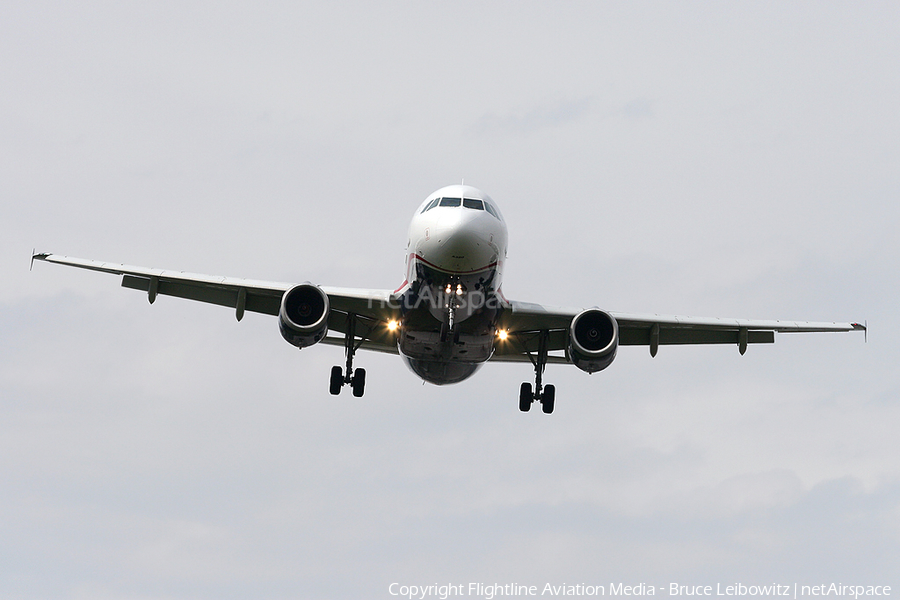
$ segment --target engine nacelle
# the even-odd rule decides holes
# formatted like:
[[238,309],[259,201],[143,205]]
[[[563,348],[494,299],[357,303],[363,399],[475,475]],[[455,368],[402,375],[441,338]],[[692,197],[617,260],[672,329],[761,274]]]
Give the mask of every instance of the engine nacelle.
[[279,315],[279,328],[284,339],[293,345],[302,348],[310,346],[322,340],[328,332],[328,318],[330,311],[330,305],[328,297],[319,287],[308,283],[303,283],[295,286],[283,294]]
[[616,355],[618,344],[618,326],[616,320],[609,314],[596,308],[591,308],[583,311],[574,317],[570,326],[568,348],[569,358],[577,367],[586,372],[591,373],[605,369],[612,363]]

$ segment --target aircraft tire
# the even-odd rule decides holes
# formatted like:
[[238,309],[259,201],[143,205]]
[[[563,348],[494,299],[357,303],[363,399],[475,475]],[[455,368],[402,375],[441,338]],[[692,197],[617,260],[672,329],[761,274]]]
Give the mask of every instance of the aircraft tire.
[[532,386],[529,382],[523,382],[520,387],[519,402],[519,408],[521,412],[529,412],[533,399]]
[[366,370],[362,368],[356,369],[352,379],[352,392],[355,397],[363,397],[365,386]]
[[545,414],[550,414],[553,412],[555,404],[555,385],[549,384],[544,387],[541,401],[542,409]]
[[342,368],[339,366],[335,366],[331,369],[329,392],[330,390],[331,395],[339,395],[343,386],[343,379]]

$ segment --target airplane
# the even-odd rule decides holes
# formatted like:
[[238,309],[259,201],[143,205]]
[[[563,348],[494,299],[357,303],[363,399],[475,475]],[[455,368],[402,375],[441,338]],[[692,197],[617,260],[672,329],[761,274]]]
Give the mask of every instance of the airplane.
[[542,383],[546,364],[571,364],[590,374],[608,368],[614,360],[619,346],[649,346],[650,356],[656,356],[660,346],[691,344],[733,344],[743,356],[749,344],[774,343],[775,333],[866,331],[864,324],[709,318],[626,313],[590,308],[562,308],[506,299],[502,290],[502,272],[507,255],[508,227],[495,201],[482,191],[467,185],[450,185],[434,192],[418,207],[409,225],[404,282],[394,291],[328,287],[308,283],[280,283],[153,269],[33,252],[31,259],[71,266],[123,276],[121,286],[145,292],[151,304],[162,294],[230,307],[239,322],[247,311],[277,316],[281,334],[288,343],[301,349],[318,344],[344,346],[346,365],[332,367],[328,391],[337,396],[346,385],[357,398],[364,395],[366,370],[352,366],[359,349],[399,354],[411,370],[424,381],[439,385],[458,383],[470,378],[487,362],[531,362],[535,381],[520,384],[519,409],[525,413],[537,402],[546,414],[554,412],[556,386]]

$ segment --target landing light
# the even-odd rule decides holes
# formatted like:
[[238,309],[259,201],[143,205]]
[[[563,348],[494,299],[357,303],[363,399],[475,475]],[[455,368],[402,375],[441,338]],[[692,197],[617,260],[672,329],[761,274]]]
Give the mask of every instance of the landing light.
[[497,333],[499,339],[502,340],[506,340],[508,336],[508,331],[504,329],[500,329]]
[[399,322],[395,320],[392,320],[388,321],[387,326],[388,330],[392,332],[397,330],[399,327]]

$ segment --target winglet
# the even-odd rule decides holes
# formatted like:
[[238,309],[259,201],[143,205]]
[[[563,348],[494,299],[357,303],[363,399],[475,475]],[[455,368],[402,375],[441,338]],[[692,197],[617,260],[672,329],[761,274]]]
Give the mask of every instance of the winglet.
[[33,268],[33,264],[35,259],[41,260],[45,260],[51,254],[47,253],[36,253],[35,249],[33,248],[32,252],[30,265],[29,270],[30,272]]
[[36,253],[34,249],[33,249],[31,257],[31,261],[29,271],[31,271],[33,267],[34,260],[36,259],[40,260],[44,260],[52,254],[48,253]]
[[860,331],[860,330],[864,332],[864,339],[867,344],[867,320],[864,324],[854,323],[850,323],[854,331]]

